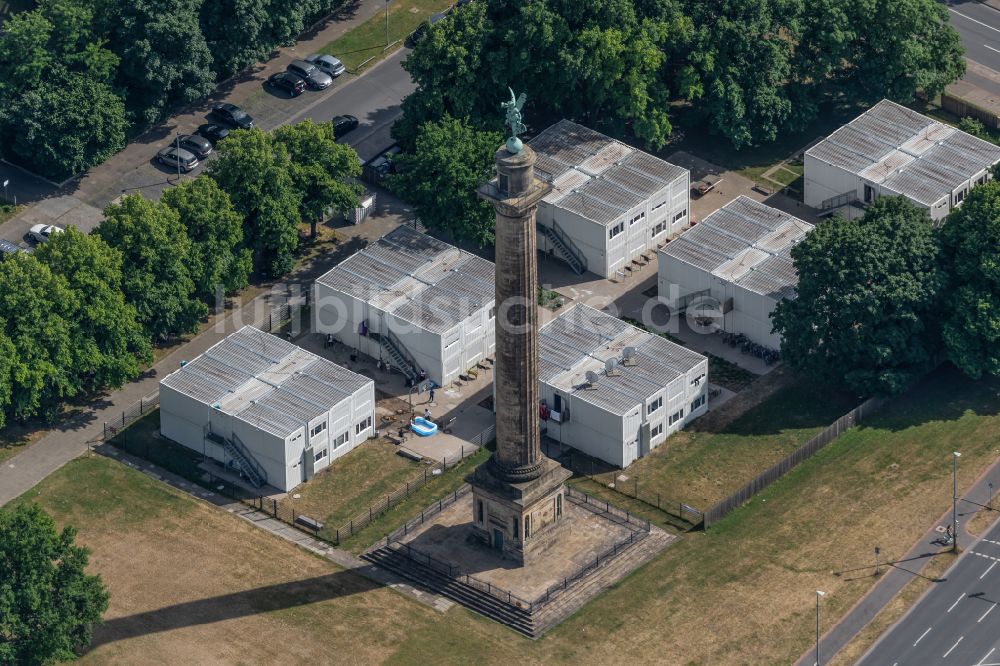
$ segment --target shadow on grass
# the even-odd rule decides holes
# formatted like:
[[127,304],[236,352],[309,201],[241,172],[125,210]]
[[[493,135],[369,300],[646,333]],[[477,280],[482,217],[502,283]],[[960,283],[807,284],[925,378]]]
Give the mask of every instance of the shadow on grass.
[[209,624],[328,601],[370,591],[382,586],[364,576],[364,571],[374,567],[363,567],[356,571],[341,571],[307,579],[260,587],[173,605],[106,621],[94,629],[94,639],[89,649],[129,639],[189,627]]

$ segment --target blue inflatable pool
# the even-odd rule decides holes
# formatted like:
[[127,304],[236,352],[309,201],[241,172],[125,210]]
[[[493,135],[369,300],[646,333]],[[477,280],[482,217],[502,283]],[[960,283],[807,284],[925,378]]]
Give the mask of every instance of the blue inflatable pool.
[[410,422],[411,431],[419,436],[426,437],[436,434],[438,427],[436,424],[421,417],[417,417]]

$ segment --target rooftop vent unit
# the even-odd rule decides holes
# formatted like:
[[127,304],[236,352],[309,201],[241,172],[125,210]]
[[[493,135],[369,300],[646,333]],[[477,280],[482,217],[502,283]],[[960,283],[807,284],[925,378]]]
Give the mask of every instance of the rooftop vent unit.
[[634,365],[636,353],[636,348],[633,346],[627,346],[623,349],[622,358],[622,365],[627,366]]
[[586,376],[587,384],[586,389],[595,389],[600,380],[600,376],[596,373],[592,371],[586,371],[585,376]]
[[605,374],[608,376],[616,376],[619,374],[617,368],[617,360],[613,358],[608,358],[605,362]]

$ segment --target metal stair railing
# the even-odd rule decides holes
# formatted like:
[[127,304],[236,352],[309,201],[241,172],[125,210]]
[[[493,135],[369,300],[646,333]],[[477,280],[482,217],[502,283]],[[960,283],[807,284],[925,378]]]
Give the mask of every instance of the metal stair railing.
[[260,487],[266,484],[267,480],[267,475],[265,470],[256,460],[237,435],[234,432],[231,439],[224,439],[224,447],[229,454],[239,463],[242,470],[247,476],[254,486]]
[[415,382],[419,381],[420,377],[421,368],[415,360],[406,350],[404,346],[395,334],[387,329],[386,333],[380,336],[380,343],[390,354],[400,369],[411,381]]
[[821,203],[821,210],[828,210],[847,205],[857,200],[857,195],[856,191],[849,191],[824,200]]
[[561,228],[557,222],[553,219],[551,228],[537,221],[536,226],[550,241],[555,246],[566,261],[577,274],[581,274],[587,271],[587,262],[585,257],[578,247]]

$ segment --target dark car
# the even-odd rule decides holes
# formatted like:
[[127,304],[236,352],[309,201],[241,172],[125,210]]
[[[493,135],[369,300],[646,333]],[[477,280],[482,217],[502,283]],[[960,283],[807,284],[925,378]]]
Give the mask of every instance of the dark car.
[[428,26],[433,25],[442,20],[448,16],[448,11],[444,11],[433,15],[414,30],[407,38],[407,43],[412,46],[418,43],[423,37]]
[[242,129],[251,129],[254,124],[253,118],[239,107],[229,103],[218,103],[213,106],[210,115],[231,126]]
[[350,115],[338,115],[333,118],[332,121],[335,137],[339,138],[358,127],[359,123],[358,119],[354,116]]
[[194,135],[182,135],[175,144],[181,148],[195,155],[200,159],[205,159],[213,150],[213,145],[211,141],[204,136]]
[[229,135],[230,129],[218,123],[206,123],[198,127],[197,134],[209,140],[214,146]]
[[291,98],[300,95],[305,89],[306,85],[304,80],[298,76],[289,72],[281,72],[272,75],[267,79],[266,84],[271,87],[282,90],[288,93]]
[[326,89],[332,84],[333,80],[331,76],[320,69],[315,65],[304,60],[293,60],[286,68],[288,72],[305,80],[309,87],[313,89],[320,90]]

